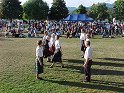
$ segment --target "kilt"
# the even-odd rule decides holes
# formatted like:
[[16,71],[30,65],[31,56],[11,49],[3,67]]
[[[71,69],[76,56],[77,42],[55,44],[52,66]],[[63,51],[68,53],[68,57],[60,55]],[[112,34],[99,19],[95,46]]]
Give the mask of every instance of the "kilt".
[[49,53],[50,55],[54,55],[55,50],[55,46],[52,45],[49,49]]
[[81,48],[81,51],[85,52],[85,47],[84,40],[81,40],[80,42],[81,46],[80,44]]
[[43,52],[44,58],[46,58],[50,56],[49,49],[49,44],[48,46],[49,41],[47,40],[46,40],[43,48]]
[[56,49],[53,56],[52,61],[53,62],[62,62],[62,54],[60,50],[61,49]]
[[35,68],[35,72],[36,74],[40,74],[43,73],[43,57],[40,57],[41,63],[42,61],[42,67],[40,64],[37,58],[36,57]]
[[46,58],[50,56],[49,48],[44,48],[43,51],[44,58]]

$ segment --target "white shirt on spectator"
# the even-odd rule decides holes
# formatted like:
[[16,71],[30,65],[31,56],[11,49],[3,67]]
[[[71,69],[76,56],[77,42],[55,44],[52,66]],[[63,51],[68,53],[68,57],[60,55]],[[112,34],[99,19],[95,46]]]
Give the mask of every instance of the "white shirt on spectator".
[[59,40],[56,40],[55,43],[55,49],[60,49],[61,47]]
[[43,48],[39,46],[37,46],[36,51],[36,57],[38,58],[39,57],[43,57]]
[[81,33],[80,40],[85,40],[86,38],[86,34],[85,33]]
[[92,60],[92,49],[89,45],[86,49],[84,56],[85,60],[86,59],[90,58],[88,59]]

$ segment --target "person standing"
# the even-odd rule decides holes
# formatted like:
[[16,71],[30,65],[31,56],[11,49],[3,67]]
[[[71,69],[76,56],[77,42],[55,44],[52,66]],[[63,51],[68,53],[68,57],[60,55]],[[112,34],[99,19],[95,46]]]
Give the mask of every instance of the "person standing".
[[50,61],[49,56],[50,56],[49,51],[49,43],[50,37],[48,36],[48,32],[46,30],[44,33],[44,36],[42,40],[43,44],[42,43],[43,47],[43,57],[46,58],[47,58],[47,62],[49,62]]
[[50,56],[52,57],[55,51],[55,36],[54,32],[51,36],[49,44],[49,48]]
[[39,74],[43,73],[43,53],[42,40],[38,40],[40,41],[37,41],[38,47],[37,45],[36,52],[36,60],[35,65],[36,75],[36,79],[42,79],[40,76],[39,78]]
[[[86,39],[86,35],[84,31],[82,30],[84,29],[81,29],[80,42],[81,52],[82,50],[84,54],[85,52],[85,44],[84,43]],[[84,57],[82,54],[82,59]]]
[[90,41],[85,41],[86,50],[84,55],[84,59],[85,59],[83,67],[84,67],[85,78],[84,82],[90,82],[91,80],[91,72],[92,58],[92,49],[90,45]]
[[46,40],[49,36],[48,37],[48,32],[46,30],[44,33],[43,39],[42,40],[44,46],[44,44],[46,41]]
[[50,67],[50,68],[54,68],[52,67],[54,66],[56,62],[60,62],[61,64],[62,69],[64,66],[62,62],[62,52],[61,45],[59,41],[59,36],[55,36],[55,50],[52,60],[53,63],[52,64]]
[[86,40],[84,41],[90,41],[90,35],[88,34],[86,34]]
[[50,37],[48,37],[50,36],[46,37],[46,42],[45,40],[44,48],[43,52],[44,58],[47,58],[47,62],[50,62],[50,57],[49,59],[50,54],[49,47]]

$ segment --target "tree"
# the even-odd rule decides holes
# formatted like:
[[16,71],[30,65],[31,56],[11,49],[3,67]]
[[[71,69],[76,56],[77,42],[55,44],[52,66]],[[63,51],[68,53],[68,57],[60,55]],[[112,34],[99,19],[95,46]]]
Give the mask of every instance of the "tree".
[[108,11],[109,15],[109,19],[111,22],[114,17],[114,9],[113,8],[109,8]]
[[25,3],[24,4],[23,6],[24,10],[24,14],[23,15],[25,19],[30,19],[39,20],[43,20],[47,19],[49,8],[47,4],[47,3],[42,0],[29,0]]
[[116,2],[115,0],[114,7],[114,16],[119,20],[124,20],[124,0],[117,0]]
[[50,15],[49,13],[50,19],[55,20],[60,20],[66,17],[67,17],[69,12],[67,6],[66,8],[66,4],[64,0],[53,0],[53,6],[52,4]]
[[0,0],[0,18],[2,18],[2,10],[1,12],[2,6],[2,1]]
[[82,4],[78,7],[79,8],[72,12],[74,13],[71,14],[86,14],[87,12],[86,8],[85,8]]
[[99,19],[100,20],[108,19],[109,17],[108,9],[105,3],[100,3],[96,4],[93,4],[90,10],[89,12],[88,10],[88,15],[93,18],[97,20]]
[[6,19],[15,19],[22,18],[23,10],[22,6],[20,4],[22,3],[18,0],[1,0],[0,9],[0,17]]

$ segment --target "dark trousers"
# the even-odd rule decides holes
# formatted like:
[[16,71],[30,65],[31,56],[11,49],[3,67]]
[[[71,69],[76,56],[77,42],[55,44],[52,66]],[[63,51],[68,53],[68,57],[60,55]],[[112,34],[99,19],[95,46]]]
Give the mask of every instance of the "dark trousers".
[[86,81],[89,82],[91,81],[91,70],[92,60],[89,60],[89,61],[86,68],[84,68],[85,78]]

